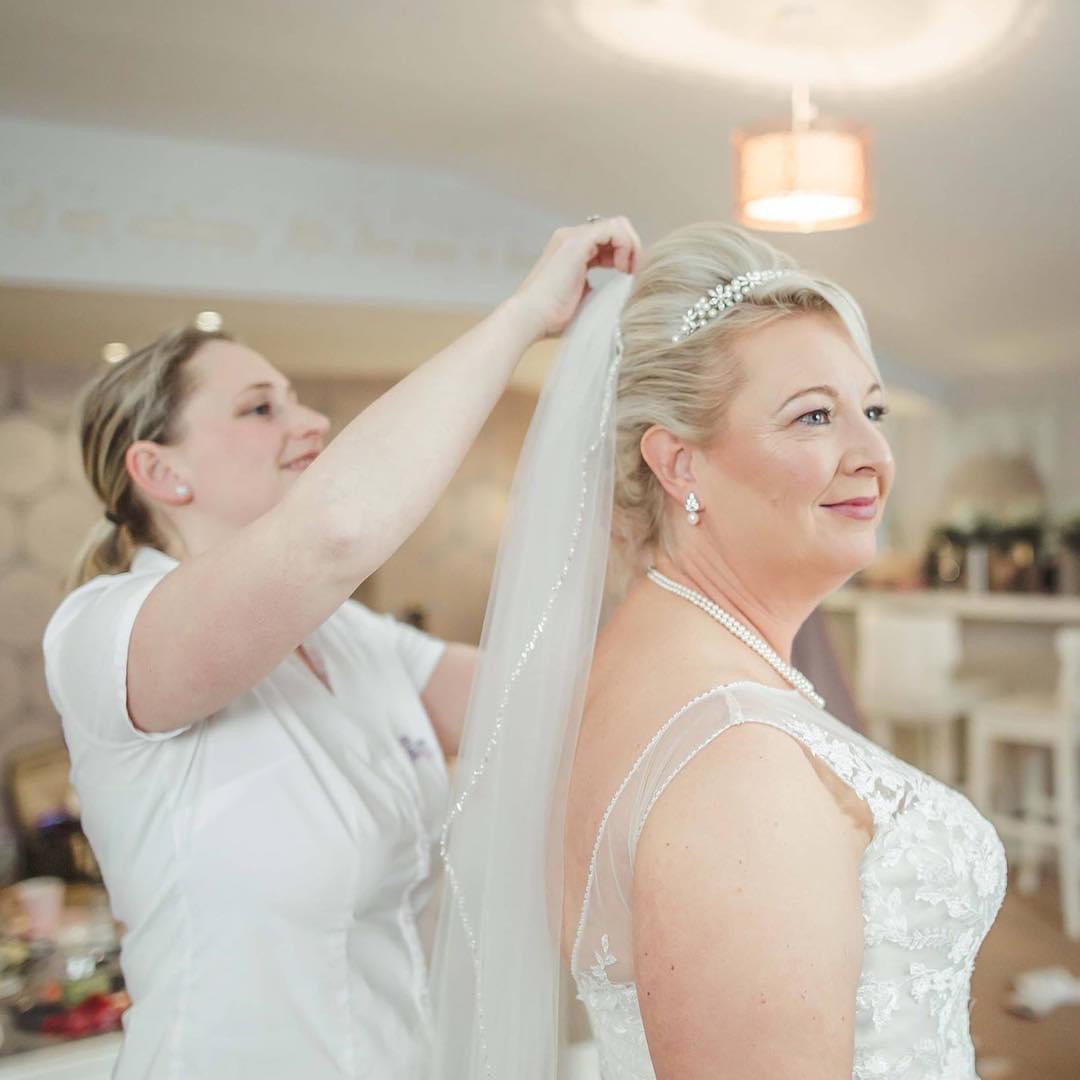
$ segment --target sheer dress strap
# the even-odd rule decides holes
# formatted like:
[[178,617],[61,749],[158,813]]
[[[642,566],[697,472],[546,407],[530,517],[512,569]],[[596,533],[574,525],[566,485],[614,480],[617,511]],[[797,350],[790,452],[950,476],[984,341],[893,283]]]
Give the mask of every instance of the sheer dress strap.
[[726,731],[745,723],[765,724],[791,736],[824,763],[870,807],[876,828],[896,813],[910,789],[903,765],[846,725],[806,702],[798,693],[754,683],[734,683],[711,690],[688,703],[661,726],[635,762],[613,796],[599,826],[588,875],[572,957],[572,968],[576,974],[585,958],[603,954],[611,975],[632,978],[630,959],[633,872],[638,843],[652,810],[684,768]]

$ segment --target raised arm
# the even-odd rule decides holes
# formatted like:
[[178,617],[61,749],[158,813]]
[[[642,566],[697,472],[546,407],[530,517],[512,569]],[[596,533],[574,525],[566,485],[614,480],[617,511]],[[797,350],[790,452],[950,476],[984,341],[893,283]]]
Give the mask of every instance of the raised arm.
[[636,852],[634,906],[635,974],[649,1045],[658,1080],[850,1080],[853,1060],[855,994],[862,961],[864,935],[857,864],[867,839],[840,808],[797,741],[766,725],[749,723],[727,730],[685,767],[652,810]]
[[626,219],[610,219],[557,232],[519,291],[464,336],[421,366],[354,419],[307,469],[273,509],[203,553],[184,561],[153,590],[136,619],[130,644],[127,684],[129,714],[136,725],[149,731],[170,731],[209,717],[263,678],[396,550],[426,516],[450,480],[508,382],[524,351],[539,338],[560,333],[575,313],[587,289],[586,272],[597,265],[633,272],[640,247]]

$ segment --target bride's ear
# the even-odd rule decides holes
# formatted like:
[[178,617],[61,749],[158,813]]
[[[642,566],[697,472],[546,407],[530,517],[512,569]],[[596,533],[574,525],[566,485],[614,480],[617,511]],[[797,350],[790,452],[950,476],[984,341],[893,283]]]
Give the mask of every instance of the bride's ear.
[[656,476],[664,490],[681,505],[685,503],[688,493],[694,489],[696,481],[693,466],[693,455],[691,449],[668,430],[655,424],[647,430],[641,439],[640,448],[643,459]]

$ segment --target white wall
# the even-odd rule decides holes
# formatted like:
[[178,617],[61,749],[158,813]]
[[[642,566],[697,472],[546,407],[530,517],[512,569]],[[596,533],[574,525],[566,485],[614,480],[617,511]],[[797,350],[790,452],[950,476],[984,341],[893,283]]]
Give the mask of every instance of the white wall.
[[1036,466],[1044,485],[1051,510],[1056,513],[1080,512],[1080,347],[1079,343],[1076,370],[1070,374],[1042,377],[1029,376],[1022,372],[1008,377],[970,379],[955,385],[951,400],[954,422],[949,442],[952,459],[958,461],[978,453],[996,450],[1010,454],[1027,454]]
[[971,378],[954,381],[940,399],[905,393],[893,393],[892,411],[887,428],[897,464],[897,476],[884,531],[885,542],[894,550],[913,551],[920,548],[929,530],[940,523],[948,508],[950,477],[968,461],[993,455],[1030,458],[1040,477],[1051,517],[1080,513],[1080,369],[1076,378],[1033,379],[1021,375],[1009,378]]

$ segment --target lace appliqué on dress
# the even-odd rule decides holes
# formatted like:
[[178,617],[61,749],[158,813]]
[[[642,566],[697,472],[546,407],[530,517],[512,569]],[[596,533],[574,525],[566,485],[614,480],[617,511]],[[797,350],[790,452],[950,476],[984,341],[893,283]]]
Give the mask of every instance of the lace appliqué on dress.
[[588,971],[577,974],[578,997],[585,1005],[591,1017],[603,1017],[602,1024],[593,1019],[595,1037],[598,1044],[602,1080],[655,1080],[642,1019],[638,1003],[636,987],[633,983],[611,983],[607,970],[619,961],[611,951],[608,935],[601,936],[601,947],[594,955],[595,960]]

